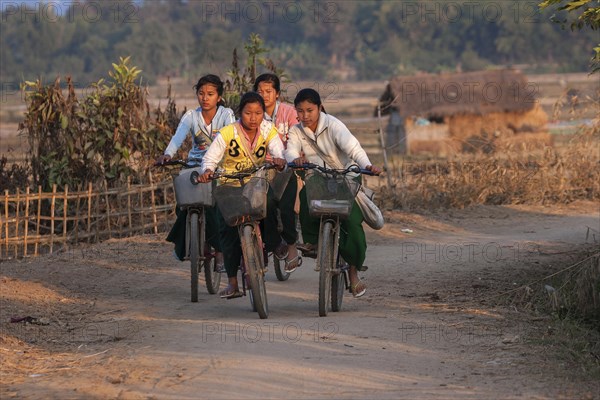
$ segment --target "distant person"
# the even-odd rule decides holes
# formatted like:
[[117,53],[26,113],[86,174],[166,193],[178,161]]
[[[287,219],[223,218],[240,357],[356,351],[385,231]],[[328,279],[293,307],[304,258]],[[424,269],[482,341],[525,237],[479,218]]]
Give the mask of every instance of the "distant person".
[[[221,128],[234,122],[235,118],[233,110],[225,107],[222,97],[224,90],[224,84],[218,76],[210,74],[200,78],[194,87],[200,107],[187,111],[182,118],[164,153],[156,161],[159,165],[172,158],[188,136],[192,136],[192,148],[188,155],[188,163],[199,167],[208,148]],[[215,207],[206,207],[205,211],[206,221],[206,236],[208,243],[216,250],[216,261],[217,271],[222,272],[224,268],[223,256],[218,234],[219,228]],[[177,258],[183,262],[186,253],[185,242],[187,212],[176,207],[177,218],[166,240],[174,243],[175,247],[174,251]]]
[[[336,118],[324,112],[319,92],[309,88],[299,91],[293,102],[301,122],[290,129],[286,153],[286,161],[292,161],[298,165],[308,162],[333,168],[340,168],[330,163],[336,162],[346,167],[355,163],[361,168],[369,170],[376,174],[382,173],[382,169],[372,165],[366,153],[358,141],[343,123]],[[351,291],[354,297],[361,297],[366,291],[366,285],[358,276],[358,271],[362,270],[367,248],[365,233],[362,226],[363,216],[360,208],[355,200],[351,213],[347,219],[341,221],[341,229],[339,247],[340,254],[350,265],[349,274]],[[311,217],[309,213],[305,189],[300,192],[300,218],[303,238],[308,251],[314,251],[318,242],[320,223],[319,218]]]
[[[260,166],[266,162],[266,155],[270,154],[272,162],[282,169],[285,165],[282,143],[273,124],[264,119],[265,106],[263,98],[255,92],[248,92],[243,95],[240,101],[239,110],[240,119],[234,123],[222,128],[217,136],[210,146],[202,162],[203,174],[198,178],[199,182],[208,182],[213,176],[218,165],[226,174],[238,172],[240,166]],[[228,279],[228,286],[220,293],[220,297],[229,299],[243,296],[240,291],[237,277],[242,255],[242,251],[237,227],[228,226],[219,212],[220,224],[220,237]],[[274,226],[265,224],[263,232],[264,243],[268,251],[274,251],[268,245],[273,242],[273,237],[280,237]],[[273,212],[273,204],[272,199],[267,199],[267,215]]]
[[[252,88],[264,99],[265,107],[264,119],[273,123],[277,129],[280,138],[285,148],[287,144],[289,129],[298,122],[298,117],[295,109],[292,105],[283,103],[279,100],[281,91],[280,80],[276,74],[266,73],[257,77]],[[299,264],[298,251],[296,247],[297,236],[295,207],[297,196],[297,175],[292,173],[280,200],[275,202],[276,207],[279,208],[282,228],[281,237],[282,241],[275,250],[275,256],[285,262],[284,270],[289,273],[295,271]],[[264,220],[266,224],[278,227],[277,213],[274,213]]]

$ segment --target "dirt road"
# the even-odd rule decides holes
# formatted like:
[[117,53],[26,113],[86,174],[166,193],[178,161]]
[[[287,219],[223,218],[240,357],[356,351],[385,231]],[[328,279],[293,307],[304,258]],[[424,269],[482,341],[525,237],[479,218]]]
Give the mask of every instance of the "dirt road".
[[[271,269],[268,277],[269,319],[261,320],[250,309],[248,297],[224,301],[202,289],[199,303],[189,302],[188,264],[175,262],[163,235],[111,241],[36,259],[1,263],[0,398],[93,399],[455,399],[593,399],[600,391],[600,381],[578,374],[578,368],[543,341],[551,334],[552,320],[510,302],[524,290],[501,296],[576,260],[576,252],[597,245],[600,220],[597,204],[582,203],[561,207],[480,207],[425,216],[395,212],[387,215],[389,222],[381,232],[368,231],[368,271],[363,274],[370,289],[361,300],[346,295],[342,311],[319,319],[317,309],[318,274],[313,271],[314,262],[309,260],[286,282],[278,282]],[[36,317],[33,323],[9,323],[10,317]]]

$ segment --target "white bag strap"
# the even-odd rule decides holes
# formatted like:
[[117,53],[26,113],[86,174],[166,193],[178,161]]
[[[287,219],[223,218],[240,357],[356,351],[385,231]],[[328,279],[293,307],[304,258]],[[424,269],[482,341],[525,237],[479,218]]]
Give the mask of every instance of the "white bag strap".
[[300,129],[303,134],[306,138],[308,142],[318,155],[328,164],[333,168],[340,169],[344,168],[338,158],[334,155],[329,155],[324,153],[319,147],[315,140],[313,140],[305,131],[301,124]]

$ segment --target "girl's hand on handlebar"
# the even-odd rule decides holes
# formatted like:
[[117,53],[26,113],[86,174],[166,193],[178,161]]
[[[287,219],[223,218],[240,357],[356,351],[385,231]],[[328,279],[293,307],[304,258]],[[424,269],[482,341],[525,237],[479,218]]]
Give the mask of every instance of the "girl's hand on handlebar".
[[293,160],[293,163],[298,166],[302,166],[304,164],[308,163],[308,162],[304,156],[302,156]]
[[162,165],[167,161],[171,160],[171,156],[166,154],[163,154],[156,159],[155,164],[156,165]]
[[366,165],[365,169],[372,172],[375,175],[380,175],[383,171],[381,168],[371,165],[367,166]]
[[276,166],[276,169],[280,171],[284,169],[286,165],[286,161],[284,159],[280,158],[273,158],[272,160],[272,164]]
[[204,171],[204,173],[198,176],[197,181],[200,183],[206,183],[213,179],[214,173],[212,170],[208,169]]

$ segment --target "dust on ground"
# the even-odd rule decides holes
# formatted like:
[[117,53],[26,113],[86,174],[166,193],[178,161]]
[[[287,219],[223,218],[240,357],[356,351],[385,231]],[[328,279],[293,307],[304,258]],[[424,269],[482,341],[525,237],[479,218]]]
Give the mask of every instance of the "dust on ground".
[[[175,261],[162,233],[78,247],[45,257],[3,262],[0,266],[0,398],[173,399],[435,399],[595,399],[600,391],[600,379],[585,373],[573,358],[564,357],[551,346],[553,318],[523,307],[522,287],[575,262],[586,253],[599,247],[600,217],[597,203],[581,202],[565,206],[484,206],[427,214],[387,212],[387,224],[382,231],[368,231],[368,271],[363,274],[370,289],[362,299],[345,296],[342,311],[319,319],[317,307],[318,275],[310,258],[285,282],[277,281],[271,268],[268,274],[269,319],[261,320],[250,308],[248,297],[227,301],[207,293],[202,283],[199,303],[189,302],[189,264]],[[14,317],[30,319],[10,323]]]

